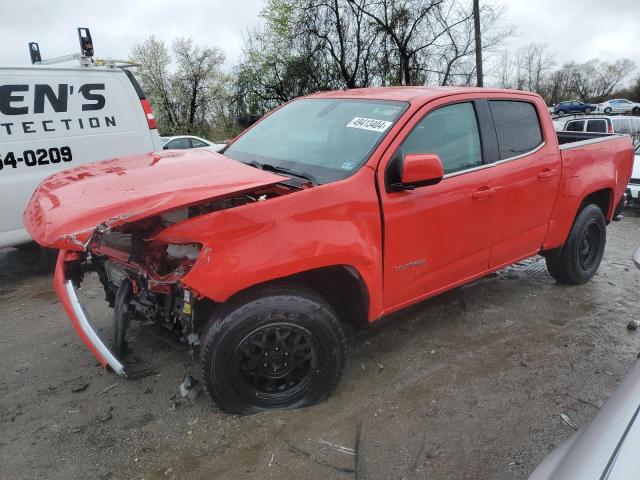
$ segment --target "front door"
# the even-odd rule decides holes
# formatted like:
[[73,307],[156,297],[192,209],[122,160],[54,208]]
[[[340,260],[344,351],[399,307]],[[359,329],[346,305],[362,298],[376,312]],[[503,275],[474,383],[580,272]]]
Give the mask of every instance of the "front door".
[[[496,207],[494,175],[484,161],[480,130],[478,126],[476,105],[471,101],[448,104],[442,99],[428,105],[398,136],[389,149],[390,161],[382,164],[378,176],[382,200],[384,233],[384,308],[387,313],[454,286],[488,269],[494,217],[493,213]],[[407,191],[388,192],[385,183],[385,175],[395,162],[400,162],[407,153],[437,154],[442,162],[446,176],[440,183]]]

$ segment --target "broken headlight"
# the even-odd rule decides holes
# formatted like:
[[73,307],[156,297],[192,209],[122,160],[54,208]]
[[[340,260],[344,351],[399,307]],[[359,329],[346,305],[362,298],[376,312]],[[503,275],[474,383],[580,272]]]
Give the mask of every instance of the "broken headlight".
[[179,260],[184,259],[194,261],[199,257],[200,246],[196,244],[187,244],[183,245],[175,244],[168,244],[166,250],[167,254],[170,258]]

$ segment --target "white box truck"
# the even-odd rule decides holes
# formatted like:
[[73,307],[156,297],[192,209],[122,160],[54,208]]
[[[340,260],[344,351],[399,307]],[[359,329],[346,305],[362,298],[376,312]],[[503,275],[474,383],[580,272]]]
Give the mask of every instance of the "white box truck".
[[[161,150],[161,143],[152,109],[135,78],[124,62],[110,61],[93,63],[93,49],[89,32],[79,30],[82,53],[47,61],[41,61],[37,44],[30,44],[33,65],[0,67],[0,248],[19,245],[31,240],[22,223],[22,214],[33,192],[43,179],[56,172],[86,163],[117,157]],[[62,66],[57,62],[75,60],[72,66]]]

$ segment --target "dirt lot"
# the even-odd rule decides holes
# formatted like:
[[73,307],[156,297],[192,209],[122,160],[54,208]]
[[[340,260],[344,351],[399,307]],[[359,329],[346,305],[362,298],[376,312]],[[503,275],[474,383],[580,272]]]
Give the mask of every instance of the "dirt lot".
[[[0,469],[1,479],[122,479],[225,478],[274,479],[354,479],[354,448],[359,424],[365,423],[362,456],[367,479],[525,479],[546,453],[574,432],[559,416],[565,412],[579,427],[589,421],[635,360],[640,347],[640,333],[628,332],[625,325],[637,315],[640,273],[631,266],[630,255],[640,241],[640,218],[629,218],[608,228],[609,242],[600,272],[592,282],[582,287],[558,286],[547,274],[542,259],[535,258],[410,309],[380,329],[350,332],[347,367],[342,381],[330,401],[305,410],[236,417],[219,413],[203,395],[187,406],[172,400],[186,372],[191,371],[192,361],[186,352],[136,328],[130,333],[134,354],[156,367],[158,374],[136,381],[126,381],[102,370],[74,333],[52,291],[50,269],[40,251],[0,250],[0,317],[3,328],[0,338]],[[83,290],[94,319],[108,336],[110,313],[96,284],[89,283]]]

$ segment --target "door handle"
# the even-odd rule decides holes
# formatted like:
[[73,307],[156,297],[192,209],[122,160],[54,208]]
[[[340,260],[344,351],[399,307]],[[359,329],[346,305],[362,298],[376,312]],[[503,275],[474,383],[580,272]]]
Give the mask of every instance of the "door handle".
[[556,174],[554,173],[556,173],[554,169],[545,169],[541,171],[537,175],[540,180],[546,180],[550,178]]
[[486,186],[482,186],[484,187],[481,187],[476,191],[472,193],[472,198],[478,200],[482,200],[487,198],[495,194],[498,189],[498,187],[493,187],[493,188]]

